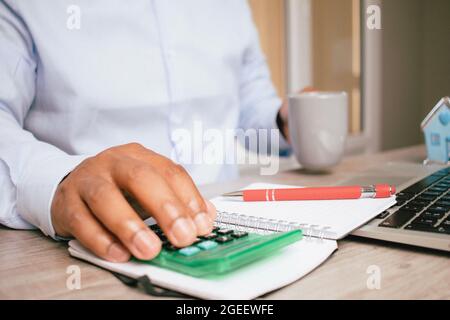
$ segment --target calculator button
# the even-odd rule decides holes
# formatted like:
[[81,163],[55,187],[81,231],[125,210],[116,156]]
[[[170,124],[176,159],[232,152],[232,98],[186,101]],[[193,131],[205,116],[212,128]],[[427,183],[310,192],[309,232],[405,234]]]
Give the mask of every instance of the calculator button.
[[196,247],[191,246],[179,250],[178,252],[182,255],[187,256],[192,256],[200,252],[200,249]]
[[210,233],[210,234],[203,236],[200,237],[201,239],[206,240],[212,240],[218,237],[216,233]]
[[164,249],[168,250],[169,251],[175,251],[179,249],[168,242],[167,242],[165,243],[164,244]]
[[220,229],[216,232],[220,235],[227,235],[232,233],[233,231],[234,230],[226,229]]
[[196,246],[203,250],[211,250],[217,247],[218,246],[217,242],[213,241],[204,241],[200,243]]
[[157,235],[162,242],[163,240],[163,242],[167,240],[167,237],[165,235],[161,235],[157,234]]
[[248,236],[248,233],[247,232],[239,231],[234,231],[232,234],[233,237],[236,238],[242,238]]
[[229,242],[233,240],[233,238],[229,236],[220,236],[216,238],[215,241],[222,244],[225,243]]
[[197,238],[196,238],[193,243],[192,245],[195,245],[203,241],[201,240],[203,239]]
[[159,237],[164,236],[164,235],[163,231],[159,228],[152,228],[152,231]]

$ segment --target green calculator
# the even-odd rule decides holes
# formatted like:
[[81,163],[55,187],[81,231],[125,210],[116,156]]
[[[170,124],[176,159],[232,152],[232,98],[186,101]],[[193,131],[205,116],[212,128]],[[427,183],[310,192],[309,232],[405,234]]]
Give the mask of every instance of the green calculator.
[[157,225],[149,226],[160,238],[163,243],[163,248],[160,253],[156,258],[146,261],[140,260],[138,261],[165,268],[196,277],[205,277],[224,274],[232,271],[242,266],[250,263],[267,256],[277,250],[288,245],[300,240],[302,237],[302,231],[298,230],[282,233],[276,233],[264,235],[231,229],[215,227],[211,234],[199,238],[191,246],[183,248],[177,248],[172,245]]

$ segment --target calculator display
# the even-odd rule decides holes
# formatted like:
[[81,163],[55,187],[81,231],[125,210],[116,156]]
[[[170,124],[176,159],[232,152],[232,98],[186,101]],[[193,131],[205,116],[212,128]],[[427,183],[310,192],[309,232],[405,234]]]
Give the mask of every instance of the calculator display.
[[302,234],[301,229],[283,233],[276,233],[265,235],[243,231],[215,227],[211,234],[204,236],[198,238],[191,246],[183,248],[177,248],[172,245],[162,231],[156,224],[149,227],[158,235],[163,243],[163,249],[157,257],[151,260],[141,261],[142,262],[176,271],[182,273],[197,277],[204,277],[224,274],[235,270],[240,267],[265,257],[279,249],[295,242],[302,238]]

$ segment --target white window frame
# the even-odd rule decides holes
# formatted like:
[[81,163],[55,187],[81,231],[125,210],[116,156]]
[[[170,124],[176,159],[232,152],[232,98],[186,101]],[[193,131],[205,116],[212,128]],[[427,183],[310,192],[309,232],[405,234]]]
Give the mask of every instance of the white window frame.
[[[366,27],[366,8],[370,5],[377,5],[382,6],[382,0],[361,0],[361,18],[362,23],[361,38],[362,53],[361,58],[362,119],[364,128],[360,134],[349,136],[346,154],[363,153],[372,153],[380,150],[381,138],[382,82],[382,30],[375,30],[369,31]],[[311,4],[311,0],[286,0],[286,8],[287,64],[287,92],[291,93],[312,84],[312,32]]]

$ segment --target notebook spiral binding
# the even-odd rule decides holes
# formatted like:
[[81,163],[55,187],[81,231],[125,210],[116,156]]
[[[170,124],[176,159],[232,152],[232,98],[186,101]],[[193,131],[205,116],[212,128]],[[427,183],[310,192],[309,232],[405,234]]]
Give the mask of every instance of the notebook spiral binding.
[[270,219],[222,211],[218,211],[215,223],[216,227],[221,227],[233,229],[240,231],[245,231],[266,234],[277,232],[287,232],[295,230],[302,230],[304,237],[308,237],[332,239],[336,234],[330,231],[331,227],[325,226],[298,223],[274,219]]

